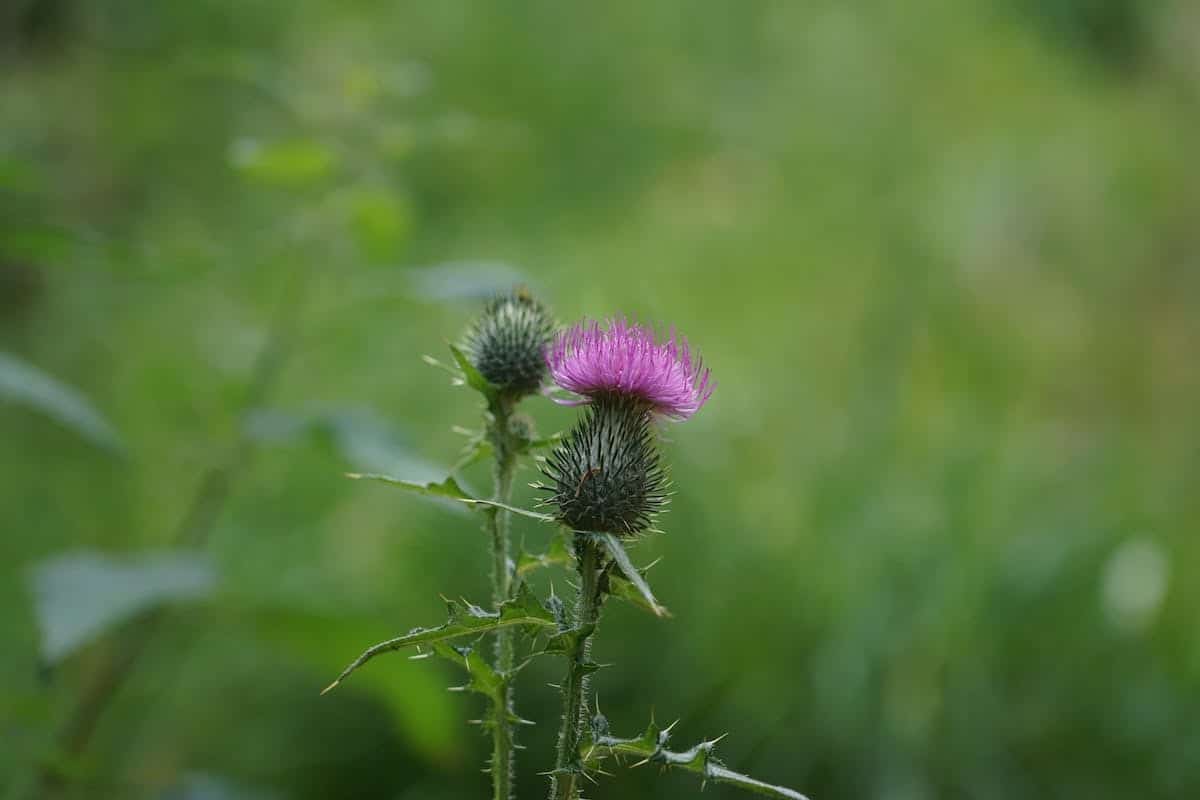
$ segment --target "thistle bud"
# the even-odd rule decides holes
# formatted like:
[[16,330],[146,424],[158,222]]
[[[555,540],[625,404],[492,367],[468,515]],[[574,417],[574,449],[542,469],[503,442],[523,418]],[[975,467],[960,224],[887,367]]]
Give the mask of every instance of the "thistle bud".
[[497,297],[487,304],[482,314],[471,326],[464,337],[463,350],[480,374],[504,393],[517,397],[535,392],[540,386],[546,371],[544,352],[553,334],[554,322],[545,307],[523,287]]
[[661,465],[652,427],[651,407],[639,399],[613,394],[595,396],[581,421],[552,452],[541,470],[552,484],[543,487],[551,493],[546,503],[556,507],[558,519],[573,530],[610,533],[628,536],[636,535],[651,527],[656,516],[668,502],[669,480]]

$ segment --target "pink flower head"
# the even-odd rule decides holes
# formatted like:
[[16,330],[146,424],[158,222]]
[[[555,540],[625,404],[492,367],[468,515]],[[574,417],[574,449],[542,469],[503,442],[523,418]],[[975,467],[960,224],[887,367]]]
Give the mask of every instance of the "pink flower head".
[[558,386],[583,397],[584,403],[599,395],[618,395],[636,398],[647,402],[655,412],[677,420],[684,420],[694,415],[710,397],[715,386],[698,355],[694,358],[686,339],[673,331],[665,342],[656,344],[654,332],[648,327],[630,323],[621,318],[613,318],[603,328],[599,322],[582,322],[556,335],[546,351],[546,362],[553,379]]

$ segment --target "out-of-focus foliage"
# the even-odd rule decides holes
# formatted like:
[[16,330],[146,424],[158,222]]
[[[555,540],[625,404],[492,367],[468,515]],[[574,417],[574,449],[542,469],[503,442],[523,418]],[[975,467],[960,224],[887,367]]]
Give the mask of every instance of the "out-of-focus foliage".
[[44,413],[98,445],[111,450],[120,450],[121,443],[118,435],[107,421],[77,392],[18,359],[0,351],[0,398],[7,402],[21,404]]
[[1074,45],[1099,62],[1126,69],[1139,66],[1153,42],[1147,27],[1155,21],[1156,3],[1134,0],[1022,0],[1022,10],[1042,27],[1046,35],[1058,41]]
[[215,581],[212,568],[201,555],[193,553],[156,553],[128,565],[95,552],[66,552],[38,564],[31,571],[31,585],[38,625],[42,635],[41,657],[46,665],[53,665],[85,646],[119,622],[169,601],[203,597],[210,592]]
[[[616,312],[677,325],[701,348],[720,385],[702,415],[667,434],[677,491],[662,534],[637,544],[633,564],[663,558],[650,574],[671,621],[619,603],[608,607],[595,684],[613,731],[641,731],[652,706],[685,743],[734,732],[720,750],[727,765],[817,797],[1176,798],[1200,794],[1200,639],[1197,635],[1200,408],[1200,16],[1194,3],[966,1],[558,3],[19,0],[0,11],[0,347],[34,379],[0,398],[0,797],[27,797],[39,763],[52,762],[72,778],[70,797],[464,798],[486,796],[485,741],[460,720],[478,714],[479,699],[444,691],[461,678],[451,663],[381,659],[329,697],[317,694],[362,647],[440,617],[444,596],[487,597],[487,557],[475,519],[386,486],[344,479],[349,469],[441,481],[463,448],[451,426],[479,427],[477,399],[419,359],[458,337],[482,295],[526,281],[565,319]],[[118,655],[127,621],[47,671],[40,658],[35,566],[85,548],[125,565],[180,543],[202,544],[217,573],[211,597],[173,607],[79,755],[56,753],[53,738],[88,679]],[[558,665],[535,661],[520,677],[523,753],[520,797],[540,797],[552,755]],[[694,781],[644,768],[607,778],[595,797],[694,797]],[[564,428],[573,411],[529,400],[542,435]],[[548,552],[550,527],[515,519],[526,553]],[[524,562],[541,597],[567,576]],[[119,431],[124,459],[92,444],[100,431]],[[459,480],[476,497],[487,468],[475,464]]]

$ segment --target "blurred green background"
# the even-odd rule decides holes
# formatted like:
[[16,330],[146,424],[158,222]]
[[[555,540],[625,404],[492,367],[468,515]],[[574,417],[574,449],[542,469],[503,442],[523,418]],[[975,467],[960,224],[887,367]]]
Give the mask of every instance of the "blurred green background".
[[[316,694],[365,645],[444,615],[440,594],[486,600],[488,559],[476,518],[387,488],[344,480],[346,469],[379,469],[416,479],[444,475],[462,443],[452,425],[478,425],[477,400],[418,359],[457,337],[488,291],[526,281],[566,320],[620,312],[682,328],[705,354],[720,387],[694,421],[668,429],[678,495],[659,535],[635,550],[675,618],[664,622],[614,602],[597,645],[600,701],[618,732],[679,718],[679,744],[730,731],[721,751],[731,767],[832,799],[1200,797],[1200,637],[1196,631],[1200,449],[1200,7],[1189,0],[933,0],[602,3],[10,0],[0,10],[0,695],[0,797],[35,797],[39,764],[62,771],[67,798],[484,798],[478,700],[443,691],[459,677],[449,665],[381,658],[326,698]],[[520,797],[542,797],[552,754],[560,663],[542,663],[522,675],[520,711],[540,724],[525,733]],[[54,742],[76,704],[139,642],[128,616],[163,596],[176,600],[83,743],[64,753]],[[695,798],[692,776],[639,769],[604,779],[594,798]],[[574,413],[539,400],[526,403],[544,433],[566,427]],[[525,520],[515,530],[535,550],[548,533]],[[182,542],[210,559],[165,557]]]

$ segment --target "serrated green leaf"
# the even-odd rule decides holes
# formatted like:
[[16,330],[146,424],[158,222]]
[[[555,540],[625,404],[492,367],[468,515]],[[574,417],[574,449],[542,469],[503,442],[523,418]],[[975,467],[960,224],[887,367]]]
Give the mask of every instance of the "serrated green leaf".
[[593,634],[596,626],[592,623],[581,627],[561,631],[551,637],[539,654],[544,655],[569,655],[575,652],[579,640],[585,639]]
[[454,663],[465,669],[471,679],[464,686],[455,688],[462,691],[470,691],[494,698],[504,685],[503,679],[479,653],[477,648],[465,645],[456,645],[444,641],[433,644],[432,650],[437,656]]
[[467,503],[478,503],[482,502],[466,493],[453,477],[448,477],[444,480],[439,482],[421,482],[402,479],[376,473],[347,473],[346,477],[355,480],[367,480],[381,482],[421,494],[437,497],[447,498]]
[[609,734],[607,721],[598,712],[591,720],[591,737],[581,745],[581,757],[585,770],[596,771],[606,757],[624,755],[641,759],[634,766],[647,763],[660,765],[665,769],[675,768],[701,776],[703,782],[724,783],[754,794],[791,800],[809,800],[806,796],[792,789],[767,783],[729,769],[715,756],[714,749],[720,739],[703,741],[685,751],[674,751],[667,749],[672,726],[662,730],[652,721],[643,733],[634,738],[619,738]]
[[421,483],[379,474],[346,473],[346,477],[355,480],[370,480],[389,484],[422,494],[455,500],[471,506],[480,506],[489,509],[500,509],[543,522],[554,522],[555,518],[550,515],[490,500],[475,498],[466,493],[452,476],[440,482]]
[[457,345],[450,344],[448,346],[460,370],[467,385],[479,392],[492,403],[498,396],[498,391],[496,387],[483,377]]
[[503,621],[513,620],[520,624],[535,624],[541,626],[556,624],[555,616],[550,611],[533,593],[526,583],[521,582],[518,587],[513,597],[501,604],[499,615]]
[[523,551],[519,553],[516,564],[516,575],[522,576],[542,568],[569,565],[573,559],[569,551],[564,536],[556,535],[551,541],[546,552],[538,554],[530,554]]
[[490,500],[475,499],[473,500],[463,500],[469,504],[475,504],[497,509],[501,509],[522,516],[542,522],[557,522],[556,518],[551,515],[522,508]]
[[627,580],[635,589],[647,606],[656,616],[663,617],[670,616],[668,610],[657,602],[649,585],[639,570],[634,566],[620,541],[615,535],[608,533],[588,533],[584,535],[595,537],[603,546],[612,558]]
[[557,622],[552,612],[539,602],[525,584],[521,584],[515,596],[501,605],[499,612],[490,612],[464,601],[447,601],[448,621],[433,628],[415,628],[406,634],[370,647],[344,670],[322,693],[328,692],[340,684],[345,678],[375,657],[384,653],[420,645],[431,645],[462,637],[480,635],[506,627],[527,626],[534,628],[557,628]]
[[[329,674],[344,667],[343,653],[386,635],[388,631],[375,622],[350,614],[311,611],[242,597],[228,606],[230,625],[251,624],[258,640],[317,675]],[[355,689],[373,695],[388,710],[406,744],[424,757],[435,761],[454,757],[460,752],[462,732],[458,704],[444,692],[443,675],[430,670],[417,668],[369,670],[356,677]]]
[[95,444],[109,451],[120,453],[124,448],[121,440],[115,429],[82,394],[15,356],[0,352],[0,397],[19,403],[49,416]]
[[641,591],[632,583],[622,576],[616,575],[609,575],[609,592],[610,596],[623,600],[640,609],[661,617],[670,617],[671,613],[665,607],[651,603]]

